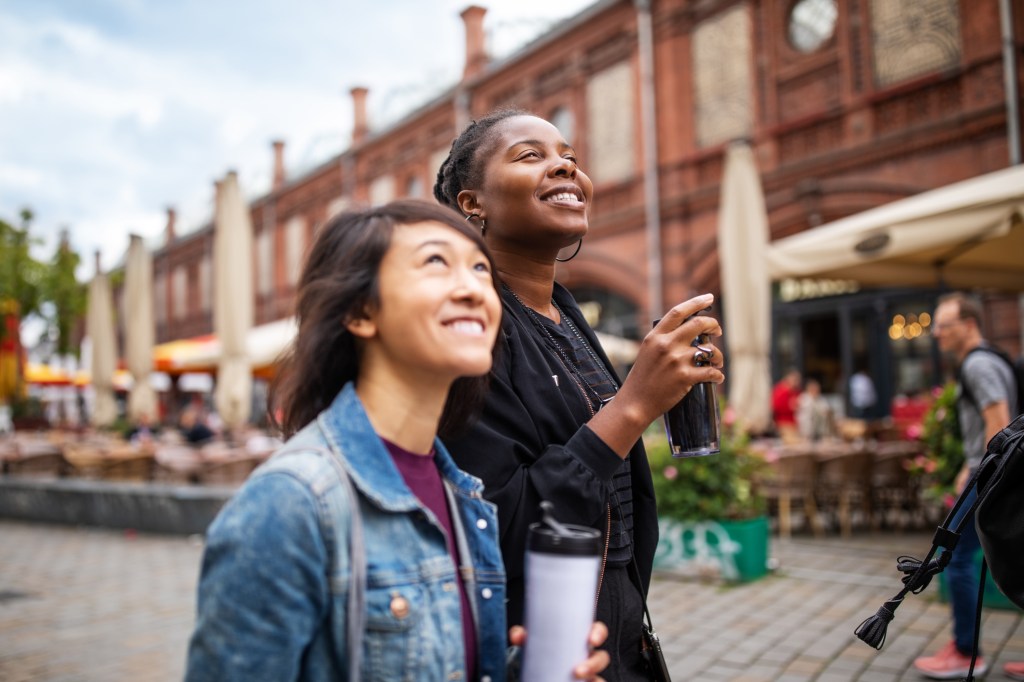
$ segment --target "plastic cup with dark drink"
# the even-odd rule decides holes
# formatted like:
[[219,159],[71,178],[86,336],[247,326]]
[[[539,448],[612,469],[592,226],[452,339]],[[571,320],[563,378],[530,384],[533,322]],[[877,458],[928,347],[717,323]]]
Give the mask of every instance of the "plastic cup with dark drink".
[[572,670],[589,656],[588,637],[595,617],[596,595],[603,547],[600,532],[592,528],[560,523],[551,516],[551,502],[542,502],[543,521],[530,526],[527,541],[525,572],[526,589],[524,622],[527,632],[521,679],[533,682],[564,682],[573,679]]
[[[704,456],[720,453],[720,415],[715,383],[701,383],[693,386],[689,392],[674,406],[664,414],[665,429],[672,456],[679,458]],[[695,366],[706,366],[710,364],[710,358],[700,349],[710,342],[707,334],[700,334],[690,343],[695,349]],[[654,325],[658,324],[660,320],[655,320]]]

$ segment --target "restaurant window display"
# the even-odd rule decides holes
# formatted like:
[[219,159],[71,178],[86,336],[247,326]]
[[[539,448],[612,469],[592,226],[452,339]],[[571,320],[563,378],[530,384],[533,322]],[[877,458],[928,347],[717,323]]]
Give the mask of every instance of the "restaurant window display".
[[805,378],[814,378],[821,383],[823,392],[839,407],[838,416],[851,416],[854,411],[849,390],[851,377],[859,371],[871,379],[877,399],[870,408],[860,413],[864,419],[875,420],[892,416],[894,406],[901,409],[907,402],[922,399],[941,379],[939,359],[931,335],[931,312],[937,293],[900,289],[861,290],[846,294],[783,300],[778,289],[773,311],[772,340],[772,374],[776,381],[790,367],[798,369]]

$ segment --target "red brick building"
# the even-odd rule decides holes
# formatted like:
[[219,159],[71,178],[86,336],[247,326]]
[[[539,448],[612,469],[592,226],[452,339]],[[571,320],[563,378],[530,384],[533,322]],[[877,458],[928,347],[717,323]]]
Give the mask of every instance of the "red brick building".
[[[1007,98],[1006,71],[1020,88],[1024,49],[1024,11],[1003,22],[997,0],[662,0],[600,0],[504,60],[489,62],[484,45],[484,8],[465,9],[466,53],[464,77],[447,91],[384,130],[367,121],[366,88],[352,89],[355,123],[350,147],[300,178],[285,177],[282,143],[275,143],[273,190],[252,203],[257,326],[289,316],[301,259],[316,226],[341,207],[407,196],[429,198],[437,169],[459,130],[471,119],[503,106],[521,107],[555,122],[575,147],[595,186],[590,232],[578,257],[560,267],[559,277],[588,307],[600,329],[628,336],[639,335],[662,309],[697,292],[719,291],[716,228],[724,150],[729,141],[746,137],[753,144],[765,189],[772,238],[781,238],[879,205],[1011,165],[1008,123],[1020,123],[1020,97]],[[905,344],[885,334],[894,315],[926,312],[934,305],[935,290],[863,289],[808,300],[791,300],[781,288],[774,312],[776,373],[791,363],[821,377],[827,390],[837,391],[855,363],[869,360],[883,396],[925,387],[939,379],[936,353],[928,335]],[[176,239],[173,213],[169,215],[167,244],[155,254],[158,342],[212,333],[211,290],[212,226]],[[1017,297],[986,292],[993,321],[987,334],[1010,350],[1020,353],[1020,318]],[[1012,60],[1003,55],[1002,32],[1010,34]]]

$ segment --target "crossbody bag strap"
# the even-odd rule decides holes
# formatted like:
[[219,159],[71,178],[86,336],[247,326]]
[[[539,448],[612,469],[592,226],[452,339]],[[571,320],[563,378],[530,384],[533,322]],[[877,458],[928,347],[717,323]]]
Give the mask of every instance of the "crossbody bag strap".
[[350,575],[347,605],[347,624],[346,639],[348,654],[348,681],[355,682],[360,679],[362,645],[366,626],[366,584],[367,562],[362,519],[357,495],[348,473],[331,450],[321,446],[302,446],[279,451],[277,456],[290,452],[315,451],[321,454],[332,464],[348,499],[350,510],[349,542],[350,564]]

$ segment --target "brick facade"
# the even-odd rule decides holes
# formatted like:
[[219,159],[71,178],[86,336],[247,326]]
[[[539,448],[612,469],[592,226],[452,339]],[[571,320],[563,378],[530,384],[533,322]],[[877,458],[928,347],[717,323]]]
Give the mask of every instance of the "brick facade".
[[[719,291],[716,226],[725,143],[738,135],[751,138],[762,176],[774,239],[930,189],[1009,166],[998,0],[838,0],[835,25],[816,49],[801,52],[787,36],[793,0],[654,0],[652,9],[663,281],[660,292],[666,306],[702,291]],[[269,249],[272,273],[260,274],[261,256],[255,253],[255,278],[270,277],[256,300],[256,325],[291,315],[294,286],[285,254],[294,242],[296,215],[304,221],[307,246],[315,227],[340,207],[412,195],[429,198],[437,167],[458,131],[469,119],[501,106],[516,106],[570,124],[583,167],[594,161],[595,198],[589,235],[578,258],[559,267],[559,278],[571,288],[600,288],[633,303],[642,329],[658,311],[648,311],[637,9],[627,0],[601,0],[503,61],[481,65],[474,51],[462,82],[384,131],[357,130],[351,147],[300,178],[288,179],[252,204],[255,249]],[[155,254],[155,273],[165,278],[158,342],[212,332],[210,306],[201,297],[200,261],[212,252],[212,226],[172,241]],[[1014,318],[992,330],[1019,353],[1020,323],[1015,300],[995,298],[992,305]],[[176,317],[172,282],[179,267],[186,271],[187,309]],[[1024,72],[1024,11],[1014,21],[1018,76]],[[466,30],[479,30],[477,12],[470,12]]]

